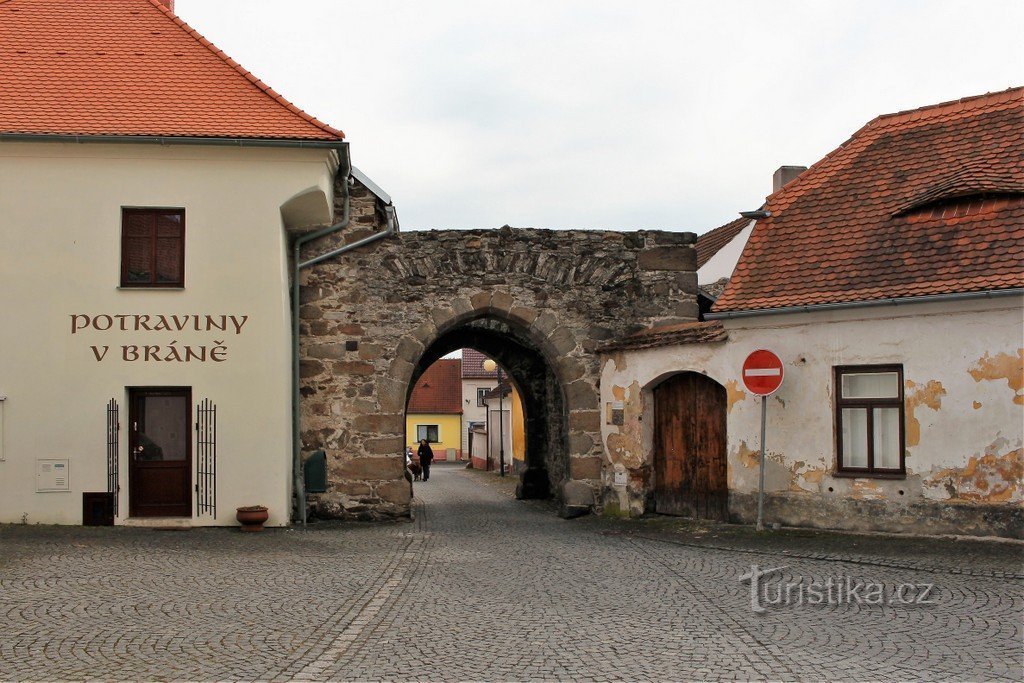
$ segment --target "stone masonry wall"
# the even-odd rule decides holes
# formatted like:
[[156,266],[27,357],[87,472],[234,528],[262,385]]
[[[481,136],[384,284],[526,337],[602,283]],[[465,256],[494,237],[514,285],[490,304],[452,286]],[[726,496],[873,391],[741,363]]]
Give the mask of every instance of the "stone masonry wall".
[[[697,317],[694,234],[673,232],[558,231],[504,228],[493,230],[403,232],[304,270],[301,283],[301,432],[304,455],[321,448],[328,454],[328,492],[311,496],[310,509],[316,516],[369,519],[408,515],[412,490],[404,475],[404,411],[410,383],[441,352],[439,338],[449,345],[460,328],[491,335],[506,329],[522,348],[532,348],[546,363],[561,392],[562,414],[549,418],[565,422],[563,485],[552,492],[569,506],[593,506],[599,498],[604,463],[600,434],[598,344],[653,324],[690,321]],[[385,227],[382,206],[359,184],[351,191],[352,223],[344,232],[310,246],[303,258],[322,253],[343,242],[351,243]]]

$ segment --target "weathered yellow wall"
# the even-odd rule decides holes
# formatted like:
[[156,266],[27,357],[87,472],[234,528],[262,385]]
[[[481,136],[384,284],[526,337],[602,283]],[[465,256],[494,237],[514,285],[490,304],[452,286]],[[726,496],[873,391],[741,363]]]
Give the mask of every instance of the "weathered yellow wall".
[[462,430],[462,416],[458,414],[411,414],[406,415],[406,434],[407,444],[415,451],[418,445],[416,437],[417,433],[416,425],[438,425],[439,436],[439,442],[430,444],[436,458],[440,459],[445,457],[445,450],[450,449],[460,450],[462,442],[461,434]]
[[[965,505],[1020,504],[1024,499],[1024,382],[1020,341],[1024,298],[1016,296],[996,299],[752,317],[725,322],[730,339],[727,343],[687,345],[606,354],[601,381],[603,414],[611,402],[623,402],[626,423],[620,427],[605,423],[601,429],[611,466],[605,470],[606,485],[620,494],[623,505],[642,506],[642,493],[652,485],[652,388],[665,378],[682,371],[703,372],[726,388],[728,399],[728,475],[730,491],[754,494],[757,490],[761,399],[746,392],[739,377],[743,359],[756,348],[772,349],[783,360],[786,378],[780,390],[768,399],[766,491],[778,493],[815,495],[830,500],[875,500],[904,505],[919,501]],[[836,462],[833,369],[837,365],[898,364],[904,367],[906,479],[834,477]],[[627,485],[615,485],[611,480],[616,470],[626,474]]]
[[512,406],[511,417],[512,443],[513,459],[521,461],[525,461],[526,446],[525,423],[525,419],[522,400],[517,390],[513,386],[511,396],[511,402]]

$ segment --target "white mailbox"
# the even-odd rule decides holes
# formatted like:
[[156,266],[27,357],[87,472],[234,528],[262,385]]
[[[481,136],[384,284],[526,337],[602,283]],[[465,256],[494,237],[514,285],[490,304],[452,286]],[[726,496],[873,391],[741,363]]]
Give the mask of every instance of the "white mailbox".
[[37,459],[36,476],[36,492],[65,492],[70,490],[69,469],[69,459]]

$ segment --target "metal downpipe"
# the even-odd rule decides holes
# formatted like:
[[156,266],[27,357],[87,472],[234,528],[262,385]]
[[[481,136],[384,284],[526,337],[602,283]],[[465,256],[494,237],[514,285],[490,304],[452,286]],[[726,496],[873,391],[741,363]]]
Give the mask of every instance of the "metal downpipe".
[[301,249],[304,245],[345,228],[349,225],[351,211],[349,189],[351,166],[346,147],[345,171],[345,196],[343,204],[343,214],[340,222],[309,234],[298,237],[293,244],[292,311],[292,369],[293,387],[292,407],[293,427],[293,486],[296,492],[295,498],[297,508],[295,517],[305,526],[307,519],[307,510],[301,452],[300,417],[300,382],[299,325],[300,292],[299,279],[301,270],[347,252],[377,241],[395,233],[397,224],[393,204],[386,207],[387,221],[385,230],[315,257],[304,262],[300,260]]

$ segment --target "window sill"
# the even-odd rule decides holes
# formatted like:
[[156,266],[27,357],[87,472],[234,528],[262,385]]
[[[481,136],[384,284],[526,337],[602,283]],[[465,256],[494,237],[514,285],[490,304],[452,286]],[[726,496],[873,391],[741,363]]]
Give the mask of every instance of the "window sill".
[[846,471],[834,471],[831,476],[835,478],[855,478],[876,479],[899,480],[905,480],[908,476],[904,473],[864,472]]
[[119,286],[115,288],[120,291],[184,291],[186,287],[182,286]]

